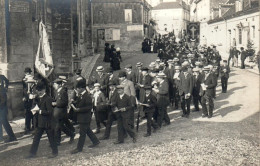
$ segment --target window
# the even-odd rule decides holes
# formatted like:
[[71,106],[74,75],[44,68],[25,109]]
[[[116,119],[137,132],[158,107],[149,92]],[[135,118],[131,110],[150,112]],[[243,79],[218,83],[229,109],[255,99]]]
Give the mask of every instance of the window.
[[252,26],[252,37],[255,38],[255,26]]
[[128,22],[132,23],[132,9],[125,9],[125,21]]
[[242,28],[239,28],[239,44],[242,44]]

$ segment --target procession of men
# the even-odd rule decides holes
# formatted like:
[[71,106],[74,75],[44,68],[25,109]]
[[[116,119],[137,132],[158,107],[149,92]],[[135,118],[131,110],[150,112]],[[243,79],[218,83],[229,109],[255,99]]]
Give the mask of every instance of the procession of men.
[[[172,124],[168,114],[169,109],[176,110],[180,107],[182,111],[181,117],[189,119],[191,111],[200,114],[204,118],[212,118],[214,109],[214,100],[216,100],[216,89],[219,78],[221,81],[222,93],[226,93],[228,89],[228,82],[230,70],[228,60],[222,60],[221,56],[214,45],[210,47],[203,46],[199,47],[192,47],[184,40],[177,42],[173,36],[170,35],[157,38],[159,45],[158,59],[145,67],[141,61],[136,64],[129,64],[120,68],[120,61],[122,61],[120,54],[120,48],[115,49],[114,45],[110,48],[108,43],[106,44],[104,62],[110,62],[111,66],[107,68],[99,65],[96,69],[96,74],[91,77],[88,81],[81,75],[82,70],[79,69],[75,70],[75,75],[71,81],[65,76],[59,76],[52,79],[43,77],[39,74],[32,75],[32,68],[26,68],[23,80],[23,98],[25,113],[25,134],[32,134],[34,138],[30,150],[28,158],[34,158],[37,153],[40,140],[45,131],[47,134],[52,152],[49,157],[54,159],[58,154],[58,147],[61,143],[61,136],[63,131],[69,139],[69,144],[73,144],[74,138],[78,131],[74,128],[78,124],[80,136],[76,147],[71,151],[71,155],[83,151],[86,135],[90,138],[92,143],[89,148],[97,147],[101,141],[109,139],[113,123],[117,125],[117,137],[114,144],[122,144],[128,136],[131,137],[133,143],[137,142],[137,134],[139,127],[141,121],[146,120],[146,132],[142,134],[147,138],[165,126]],[[1,107],[6,107],[5,97],[6,93],[6,87],[1,86]],[[14,134],[5,126],[11,141],[16,141]],[[94,115],[95,127],[95,131],[92,131],[91,125],[92,117]],[[190,110],[193,103],[195,110]],[[150,52],[147,46],[145,52]],[[2,121],[4,126],[6,121]],[[98,138],[98,134],[103,135]],[[69,86],[70,81],[73,85]],[[101,131],[102,126],[105,130]]]

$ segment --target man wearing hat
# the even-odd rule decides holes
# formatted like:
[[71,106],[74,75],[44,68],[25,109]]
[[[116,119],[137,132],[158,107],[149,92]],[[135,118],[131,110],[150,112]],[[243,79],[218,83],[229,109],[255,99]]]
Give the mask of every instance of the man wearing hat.
[[[77,94],[76,93],[76,86],[78,82],[82,80],[86,82],[86,80],[81,74],[82,70],[80,69],[76,69],[75,72],[75,74],[73,78],[73,90],[74,88],[73,93],[71,98],[71,102],[73,102],[75,99]],[[73,120],[76,121],[76,119]]]
[[245,61],[247,57],[247,53],[244,49],[243,47],[240,48],[241,52],[241,69],[245,69]]
[[173,95],[174,97],[173,93],[174,95],[173,84],[174,68],[173,60],[168,60],[168,67],[166,69],[166,74],[169,85],[169,98],[172,105],[173,105],[174,100]]
[[33,141],[28,158],[34,158],[36,155],[40,141],[41,138],[44,132],[46,131],[52,151],[52,156],[51,154],[50,158],[55,158],[58,154],[57,142],[55,139],[54,133],[53,118],[53,114],[52,99],[46,92],[46,88],[44,84],[45,83],[40,82],[40,83],[36,85],[36,89],[38,96],[39,99],[37,103],[39,109],[36,109],[32,112],[36,113],[36,111],[39,115],[38,116],[38,126],[36,129],[36,131],[34,136]]
[[155,131],[158,127],[158,126],[152,119],[152,118],[154,114],[157,102],[157,100],[155,96],[151,94],[152,90],[152,87],[150,86],[146,86],[144,87],[145,91],[145,93],[144,100],[139,104],[142,105],[144,109],[143,110],[145,114],[145,116],[147,120],[147,133],[143,136],[146,137],[147,137],[151,135],[151,127],[153,127]]
[[223,60],[223,64],[220,69],[220,73],[222,88],[222,93],[226,93],[227,89],[228,80],[230,71],[229,65],[228,67],[227,62],[226,60]]
[[157,117],[157,122],[160,128],[162,125],[163,120],[165,120],[165,125],[169,125],[170,123],[170,119],[167,112],[167,107],[169,104],[169,95],[168,97],[169,87],[167,81],[164,79],[166,79],[166,75],[163,73],[158,73],[158,75],[156,76],[158,80],[158,86],[157,86],[152,89],[156,95],[157,101],[158,114]]
[[93,109],[95,117],[97,128],[95,132],[93,133],[97,134],[100,133],[101,126],[100,123],[102,123],[106,128],[106,123],[105,121],[107,116],[106,105],[107,102],[105,96],[100,90],[100,85],[99,83],[95,83],[94,86],[94,90],[92,91],[93,97]]
[[[215,94],[214,89],[216,86],[216,82],[214,77],[212,73],[210,73],[210,68],[207,66],[203,68],[204,72],[203,79],[202,77],[202,82],[200,92],[200,96],[202,96],[201,101],[203,114],[202,117],[206,117],[211,118],[213,114],[214,104],[213,98]],[[209,109],[207,109],[207,104],[208,102]]]
[[131,81],[135,84],[136,84],[136,77],[135,72],[132,71],[132,66],[133,65],[129,64],[125,66],[125,68],[127,75],[127,79]]
[[111,81],[109,83],[109,87],[108,104],[108,117],[106,125],[105,133],[104,133],[103,137],[100,138],[100,140],[104,140],[109,139],[110,135],[111,127],[113,123],[113,122],[117,120],[116,118],[116,114],[112,111],[112,108],[117,99],[118,99],[119,95],[116,89],[116,86],[119,85],[115,82]]
[[4,86],[0,86],[0,143],[2,143],[4,141],[3,136],[2,125],[5,129],[5,130],[9,137],[7,141],[5,142],[10,142],[15,141],[17,140],[12,129],[11,125],[9,123],[7,115],[8,115],[7,98],[7,91]]
[[80,135],[77,146],[74,150],[71,151],[72,154],[78,153],[82,151],[85,143],[86,136],[87,134],[93,144],[89,146],[91,148],[96,147],[100,142],[96,136],[93,132],[90,127],[92,114],[91,111],[93,107],[93,104],[91,96],[86,90],[86,82],[84,81],[79,81],[76,87],[77,93],[79,94],[76,99],[75,102],[71,105],[73,109],[77,115],[77,119],[79,124],[79,133]]
[[34,100],[30,99],[30,94],[34,93],[33,92],[33,88],[35,80],[33,78],[32,72],[31,68],[27,67],[26,67],[24,71],[25,75],[23,78],[22,82],[23,86],[23,99],[25,111],[25,134],[27,134],[34,128],[33,119],[33,115],[31,111],[33,101]]
[[183,111],[182,117],[184,117],[188,118],[190,113],[190,106],[191,98],[193,87],[193,79],[192,75],[188,72],[188,69],[185,65],[182,69],[183,72],[180,75],[180,80],[179,93],[181,101],[181,107]]
[[67,120],[67,115],[68,99],[68,95],[67,90],[63,85],[63,80],[59,78],[57,78],[54,82],[53,86],[55,90],[55,93],[54,102],[52,102],[52,105],[54,108],[53,114],[55,123],[55,139],[56,139],[58,144],[60,144],[61,138],[61,132],[59,131],[63,131],[66,135],[70,137],[70,141],[68,142],[71,144],[73,142],[75,135],[72,129],[68,127],[65,123]]
[[149,69],[146,67],[142,67],[141,72],[142,70],[142,79],[141,79],[139,84],[138,85],[139,89],[140,87],[140,101],[143,102],[145,94],[145,90],[144,87],[147,86],[151,86],[152,79],[148,72]]
[[134,107],[136,104],[136,93],[135,88],[133,82],[127,79],[126,76],[127,76],[126,73],[127,72],[121,71],[118,76],[119,77],[119,81],[120,85],[124,87],[124,94],[128,95],[129,96],[130,96],[132,106],[133,106],[131,111],[130,112],[130,118],[129,122],[132,128],[134,128]]
[[200,69],[196,67],[197,68],[193,68],[193,81],[194,85],[192,93],[193,98],[193,102],[195,109],[193,112],[195,112],[199,111],[199,101],[201,104],[201,96],[199,95],[200,91],[202,78],[202,74],[200,73]]
[[100,89],[103,93],[103,94],[107,95],[108,94],[107,90],[109,78],[107,74],[104,73],[104,69],[103,66],[98,66],[96,70],[97,74],[94,78],[93,80],[93,84],[98,83],[100,84]]
[[174,90],[173,96],[174,94],[173,98],[175,99],[173,99],[175,104],[175,109],[178,109],[179,102],[180,100],[179,91],[180,83],[180,79],[181,67],[178,65],[174,67],[175,71],[173,78],[173,92]]
[[131,119],[131,111],[133,110],[132,107],[133,107],[130,96],[124,93],[124,88],[126,88],[122,85],[118,85],[117,87],[117,91],[119,95],[118,99],[112,104],[113,110],[116,114],[117,121],[118,135],[118,139],[115,143],[115,144],[119,144],[124,143],[124,140],[125,130],[129,136],[130,135],[133,140],[134,144],[136,141],[136,135],[133,129],[129,126]]

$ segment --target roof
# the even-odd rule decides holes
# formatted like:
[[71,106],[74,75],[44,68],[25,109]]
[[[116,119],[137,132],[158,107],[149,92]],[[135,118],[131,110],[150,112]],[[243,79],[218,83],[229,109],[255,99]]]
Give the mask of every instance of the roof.
[[[222,17],[219,17],[215,19],[208,21],[208,24],[210,24],[226,20],[234,18],[245,15],[257,12],[259,12],[259,2],[257,1],[252,1],[252,7],[250,8],[249,6],[245,6],[243,11],[235,12],[235,6],[233,6],[225,13],[224,13]],[[229,0],[231,1],[233,0]]]
[[153,7],[153,10],[157,10],[170,9],[174,9],[183,8],[183,6],[178,2],[164,2],[157,5],[158,6]]

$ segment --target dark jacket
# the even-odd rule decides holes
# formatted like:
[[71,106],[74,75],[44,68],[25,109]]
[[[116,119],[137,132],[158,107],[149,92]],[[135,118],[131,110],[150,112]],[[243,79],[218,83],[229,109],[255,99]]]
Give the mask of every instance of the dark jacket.
[[203,77],[202,79],[202,83],[203,83],[208,86],[206,90],[204,91],[201,87],[200,91],[200,94],[201,96],[206,95],[213,97],[214,97],[215,93],[214,89],[217,85],[217,83],[213,74],[211,72],[208,77],[205,79],[205,74],[201,77]]
[[198,95],[200,92],[201,85],[203,77],[202,73],[201,75],[200,73],[197,77],[197,79],[195,75],[193,75],[193,80],[194,86],[193,91],[193,95]]
[[154,112],[156,107],[157,101],[156,97],[155,97],[152,93],[148,96],[145,95],[144,102],[143,103],[145,104],[149,104],[150,107],[148,107],[144,106],[144,112]]
[[63,118],[65,115],[66,117],[67,112],[68,100],[68,94],[66,89],[64,88],[62,88],[58,93],[57,91],[55,96],[56,106],[54,108],[54,117],[58,119]]
[[8,91],[9,81],[5,76],[0,74],[0,87],[1,85],[0,90],[3,91],[7,92]]
[[48,128],[52,127],[53,117],[53,111],[52,102],[52,98],[46,94],[41,98],[39,98],[38,106],[41,111],[41,114],[38,115],[38,127],[43,128]]
[[[230,78],[229,77],[230,70],[229,66],[221,66],[220,69],[220,77]],[[224,72],[224,69],[226,69],[226,72]]]
[[85,92],[82,96],[81,93],[76,99],[75,103],[75,107],[80,109],[78,110],[80,111],[76,112],[77,116],[77,119],[78,123],[89,123],[90,125],[91,119],[91,110],[93,106],[92,99],[90,94],[87,93],[89,92]]
[[113,102],[113,106],[117,107],[118,109],[125,108],[126,110],[127,111],[120,112],[122,116],[122,117],[127,118],[129,118],[129,114],[133,107],[132,103],[131,105],[131,100],[130,96],[129,96],[125,94],[124,95],[121,100],[120,95],[118,95],[118,97],[116,101],[115,102],[114,104]]
[[189,93],[192,94],[193,86],[193,77],[189,72],[185,78],[185,76],[183,72],[180,75],[180,80],[179,91],[179,95],[183,95],[184,93],[184,95]]

